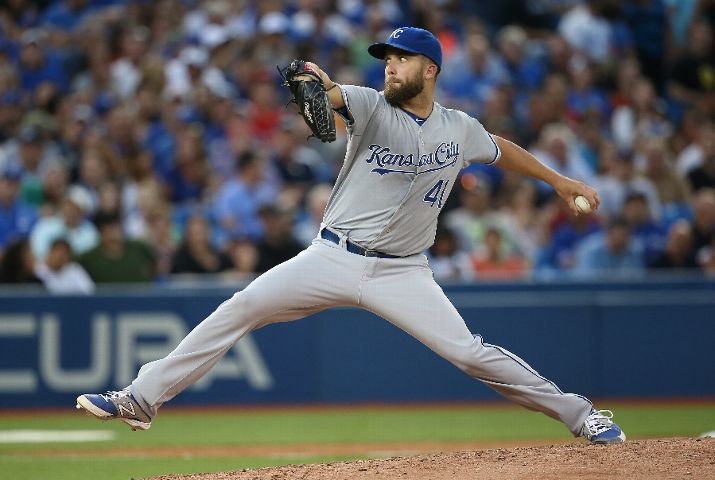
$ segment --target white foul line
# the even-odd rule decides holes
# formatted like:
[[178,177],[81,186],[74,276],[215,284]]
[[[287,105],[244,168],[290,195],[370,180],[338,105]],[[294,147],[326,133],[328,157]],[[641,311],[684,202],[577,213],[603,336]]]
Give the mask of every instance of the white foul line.
[[115,432],[111,431],[87,430],[31,430],[0,430],[0,444],[27,443],[66,443],[106,441],[113,440],[116,436]]

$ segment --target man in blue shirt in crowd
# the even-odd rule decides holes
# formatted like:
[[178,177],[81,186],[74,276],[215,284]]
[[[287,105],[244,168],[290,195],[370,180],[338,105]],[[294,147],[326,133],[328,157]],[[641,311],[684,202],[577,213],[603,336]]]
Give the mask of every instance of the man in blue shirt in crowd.
[[4,166],[0,174],[0,253],[4,250],[7,245],[15,239],[26,237],[29,233],[37,219],[37,213],[34,208],[19,199],[20,181],[22,174],[20,170],[11,166]]

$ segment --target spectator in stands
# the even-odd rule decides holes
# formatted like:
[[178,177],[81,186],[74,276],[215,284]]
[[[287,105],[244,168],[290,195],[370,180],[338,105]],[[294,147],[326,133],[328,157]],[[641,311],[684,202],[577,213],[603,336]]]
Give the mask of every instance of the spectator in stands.
[[673,165],[672,152],[664,138],[655,137],[645,140],[640,149],[638,163],[642,163],[644,175],[654,186],[664,210],[664,217],[671,217],[675,215],[671,211],[678,211],[690,201],[690,188],[684,178],[678,174]]
[[144,150],[128,151],[124,157],[127,167],[127,176],[123,178],[123,184],[121,194],[121,198],[125,229],[130,238],[137,238],[143,236],[145,232],[145,218],[151,208],[165,201],[161,185],[152,168],[152,161],[150,153]]
[[642,247],[638,241],[633,238],[629,225],[623,218],[614,218],[609,223],[605,233],[593,235],[582,243],[577,249],[575,257],[574,275],[586,277],[600,276],[607,278],[635,276],[642,274],[645,268],[645,260]]
[[577,118],[573,125],[574,132],[576,136],[575,147],[578,152],[588,165],[591,171],[595,173],[599,171],[599,156],[602,144],[606,141],[604,137],[604,129],[602,125],[602,120],[598,113],[589,110],[584,116]]
[[508,74],[491,50],[488,38],[482,32],[473,31],[465,38],[464,45],[454,56],[444,62],[443,71],[440,75],[443,89],[450,102],[458,106],[465,111],[480,115],[486,101],[498,86],[508,82]]
[[[562,123],[553,123],[545,126],[541,131],[538,146],[531,151],[537,158],[548,166],[565,175],[589,183],[593,183],[594,173],[586,160],[576,148],[574,136],[570,128]],[[541,191],[551,188],[541,181],[540,186]]]
[[546,223],[548,216],[552,214],[553,204],[548,203],[537,209],[537,190],[535,184],[531,180],[520,179],[517,189],[510,194],[508,204],[501,210],[505,216],[505,225],[509,233],[509,238],[514,239],[516,249],[527,261],[531,262],[535,260],[538,250],[545,240],[546,230]]
[[696,260],[698,265],[702,270],[707,275],[711,277],[715,276],[715,236],[712,241],[710,246],[701,248],[697,255]]
[[78,263],[87,271],[95,283],[121,283],[148,282],[154,279],[156,272],[156,257],[151,247],[141,242],[126,239],[122,230],[121,218],[115,213],[100,213],[95,216],[94,222],[100,235],[100,242],[98,246],[80,255],[77,259]]
[[310,187],[317,182],[325,164],[317,150],[305,144],[305,138],[298,138],[295,131],[300,131],[295,123],[303,119],[292,117],[288,117],[283,120],[280,127],[275,133],[271,142],[269,156],[271,167],[275,169],[285,189],[295,190],[296,195],[302,198]]
[[697,267],[695,259],[695,251],[693,247],[693,236],[691,227],[687,220],[682,219],[673,223],[669,229],[665,248],[660,252],[658,256],[652,259],[648,265],[650,269],[662,270],[669,269],[693,269]]
[[209,86],[205,101],[202,107],[204,111],[202,118],[202,124],[204,128],[204,143],[206,148],[215,148],[216,144],[220,144],[228,139],[228,129],[231,124],[232,119],[240,112],[235,102],[235,95],[232,87],[227,85],[220,87],[213,87]]
[[57,146],[58,151],[64,165],[73,179],[77,177],[81,152],[83,148],[83,143],[84,137],[89,127],[93,122],[94,113],[91,107],[87,104],[72,104],[68,99],[60,108],[57,114],[59,120]]
[[622,3],[623,17],[626,25],[630,30],[630,35],[633,40],[633,45],[643,73],[655,86],[660,92],[664,91],[665,85],[665,76],[666,56],[669,43],[668,8],[663,0],[631,0]]
[[87,151],[82,154],[80,158],[77,182],[75,183],[76,187],[83,189],[87,194],[91,200],[91,213],[94,214],[98,208],[99,204],[99,192],[103,184],[109,180],[105,162],[103,158],[98,153],[91,151]]
[[710,246],[715,236],[715,190],[711,189],[703,189],[694,196],[692,203],[693,216],[692,223],[693,246],[696,253],[702,248]]
[[507,76],[506,83],[515,88],[518,92],[535,90],[542,85],[546,67],[541,62],[530,57],[528,50],[528,38],[525,31],[521,27],[513,25],[504,26],[498,33],[496,40],[500,67]]
[[715,189],[715,155],[709,155],[703,158],[701,165],[697,167],[688,173],[688,178],[691,188],[695,192],[705,188],[711,189]]
[[642,192],[635,191],[627,194],[622,210],[623,214],[623,219],[629,227],[632,237],[639,242],[642,248],[646,263],[651,261],[663,250],[666,239],[666,233],[661,227],[659,223],[654,222],[650,215],[646,197]]
[[7,166],[0,171],[0,257],[3,250],[10,242],[27,236],[37,221],[37,210],[19,198],[21,173],[18,169],[11,166]]
[[105,37],[105,33],[101,31],[90,33],[84,54],[86,56],[87,68],[81,71],[72,79],[71,86],[71,91],[76,92],[91,92],[98,101],[101,98],[109,99],[113,97],[111,78],[111,53],[109,43]]
[[[255,52],[255,56],[262,64],[266,65],[270,58],[280,66],[290,61],[292,49],[289,40],[291,38],[290,23],[287,16],[282,12],[265,9],[257,23],[257,31]],[[336,47],[334,43],[326,41],[321,45],[324,49]],[[310,41],[315,42],[316,47],[320,44],[320,40],[313,36]]]
[[546,57],[545,62],[547,69],[548,75],[559,74],[566,75],[568,71],[568,65],[573,53],[567,41],[561,36],[553,32],[549,32],[544,40],[544,46],[546,49]]
[[651,181],[637,173],[634,163],[634,158],[632,152],[620,152],[617,156],[608,157],[609,164],[605,165],[606,171],[597,178],[594,184],[601,197],[600,213],[609,218],[614,218],[620,215],[627,193],[635,191],[643,193],[647,199],[651,218],[658,222],[662,217],[662,207],[655,188]]
[[8,30],[12,34],[18,27],[36,24],[38,16],[39,5],[29,0],[4,1],[0,6],[0,22],[4,23],[4,28]]
[[204,191],[207,187],[209,178],[208,165],[202,141],[202,129],[198,124],[182,126],[176,138],[176,152],[174,166],[170,171],[166,180],[167,197],[174,204],[185,204],[200,203]]
[[21,196],[27,202],[39,207],[44,201],[42,182],[49,165],[56,160],[52,146],[48,145],[43,132],[38,125],[26,124],[20,130],[16,139],[9,140],[3,147],[5,160],[3,163],[5,167],[19,170],[21,174]]
[[112,91],[121,98],[126,99],[130,98],[134,95],[142,80],[143,76],[143,68],[142,63],[145,61],[151,34],[150,30],[144,26],[136,26],[132,27],[125,27],[120,36],[120,52],[119,57],[111,64],[111,77]]
[[671,37],[673,41],[673,47],[675,51],[681,51],[686,47],[688,40],[688,30],[694,17],[697,15],[702,3],[700,0],[664,0],[669,10],[669,21],[671,25]]
[[611,118],[611,127],[616,145],[620,151],[636,150],[645,142],[654,137],[661,138],[668,138],[672,133],[672,127],[666,116],[666,104],[656,96],[652,82],[644,77],[638,77],[629,88],[628,103],[617,108]]
[[587,117],[592,116],[598,119],[600,124],[610,116],[610,105],[607,96],[596,83],[596,72],[593,67],[585,57],[581,55],[574,55],[569,62],[568,67],[568,71],[570,78],[570,86],[567,96],[568,115],[575,120],[581,120]]
[[672,99],[679,102],[688,108],[700,108],[709,115],[715,114],[715,75],[703,75],[702,72],[713,71],[715,67],[713,30],[710,24],[704,19],[696,19],[692,24],[689,31],[689,40],[686,51],[674,59],[671,68],[669,87],[669,94]]
[[256,266],[256,272],[265,272],[271,268],[295,256],[303,250],[303,246],[294,238],[292,231],[292,219],[291,212],[274,204],[266,204],[259,209],[259,217],[263,225],[264,234],[261,240],[257,243],[258,255],[258,262]]
[[20,124],[23,111],[20,101],[20,95],[16,87],[16,74],[10,64],[3,64],[0,60],[0,145],[6,142],[13,136],[17,126]]
[[94,225],[86,217],[91,207],[91,200],[83,189],[79,187],[72,187],[63,200],[59,214],[53,216],[40,219],[30,233],[30,239],[34,255],[39,261],[43,261],[53,241],[58,238],[65,238],[70,244],[74,253],[79,255],[95,247],[99,241],[99,235]]
[[[121,178],[128,175],[133,176],[136,181],[136,175],[140,173],[145,175],[147,166],[151,167],[151,158],[148,160],[141,147],[137,133],[140,126],[137,112],[127,104],[120,104],[111,108],[104,117],[106,132],[97,139],[98,147],[107,157],[108,170],[111,176]],[[138,161],[143,160],[143,165]]]
[[638,80],[642,77],[640,66],[637,60],[633,58],[628,57],[623,59],[619,62],[617,71],[613,72],[615,76],[614,80],[615,84],[609,91],[612,106],[616,109],[620,107],[630,105],[633,101],[634,86]]
[[7,245],[0,259],[0,283],[29,284],[42,284],[41,280],[34,274],[35,259],[31,249],[29,243],[26,239],[19,239]]
[[119,183],[111,180],[107,180],[100,185],[97,192],[97,207],[94,215],[101,213],[112,213],[121,212],[121,195]]
[[166,83],[164,93],[167,97],[175,98],[179,98],[187,101],[194,100],[199,96],[201,88],[206,86],[206,78],[212,75],[213,67],[208,67],[209,56],[207,50],[194,45],[190,45],[183,48],[176,58],[166,63],[165,68],[165,73]]
[[85,17],[85,16],[91,12],[90,4],[89,0],[60,0],[52,2],[42,16],[41,21],[43,25],[61,30],[70,31],[76,28]]
[[456,281],[471,280],[475,278],[475,271],[469,254],[459,249],[456,234],[450,229],[443,226],[439,226],[436,231],[434,244],[429,248],[427,254],[430,266],[433,272],[435,280],[439,282],[444,281]]
[[143,235],[138,240],[152,247],[156,260],[156,274],[158,279],[163,279],[170,274],[173,257],[178,247],[178,234],[175,229],[171,214],[171,207],[166,203],[161,201],[151,206],[148,210],[145,217],[146,225],[146,229]]
[[[183,221],[196,205],[211,206],[212,236],[238,264],[239,276],[254,272],[263,228],[257,212],[268,201],[300,209],[313,185],[333,181],[341,164],[346,136],[339,121],[337,143],[305,142],[310,132],[302,120],[283,107],[288,91],[277,84],[274,66],[296,57],[321,59],[340,83],[383,85],[383,67],[371,60],[364,47],[415,17],[438,32],[445,54],[440,104],[473,112],[490,131],[533,147],[552,168],[588,181],[598,174],[603,218],[630,216],[623,208],[626,197],[632,190],[646,195],[651,221],[664,227],[695,212],[693,242],[708,248],[707,200],[691,201],[690,184],[703,191],[712,188],[715,151],[715,68],[712,0],[696,5],[694,0],[586,0],[475,2],[340,1],[328,9],[320,2],[252,2],[224,0],[141,2],[125,0],[13,1],[0,9],[0,161],[0,248],[12,239],[27,236],[36,215],[53,216],[66,192],[80,186],[92,198],[90,212],[120,212],[129,237],[150,238],[162,246],[164,271],[173,240],[172,220]],[[490,179],[488,201],[471,192],[456,192],[444,203],[444,218],[456,233],[460,247],[473,249],[481,245],[489,228],[499,229],[505,256],[516,250],[531,259],[536,249],[538,270],[559,272],[573,265],[573,249],[598,227],[595,216],[580,226],[563,219],[544,229],[548,216],[560,217],[549,200],[553,191],[539,188],[536,196],[493,168],[472,165],[461,177],[467,180],[477,174]],[[307,207],[292,230],[303,246],[314,239],[323,206]],[[678,49],[659,54],[668,36],[661,34],[666,13],[677,30]],[[244,178],[235,171],[236,158],[256,156],[259,166],[248,166]],[[632,163],[611,160],[616,148],[633,154]],[[19,180],[5,176],[6,167],[19,171]],[[659,81],[665,74],[671,82],[661,91]],[[307,45],[303,39],[324,39]],[[168,186],[158,194],[155,185]]]
[[49,163],[41,180],[41,206],[40,204],[41,215],[47,215],[60,210],[61,204],[68,191],[69,185],[69,173],[66,167],[61,163],[57,161]]
[[62,64],[61,59],[47,48],[47,32],[37,27],[23,32],[20,39],[19,66],[21,86],[23,93],[28,97],[37,100],[40,93],[46,98],[50,98],[61,92],[65,92],[69,85],[67,73]]
[[601,65],[611,62],[616,52],[614,29],[610,21],[618,15],[619,11],[617,0],[587,0],[575,6],[563,15],[558,26],[558,31],[566,40],[573,49],[584,54],[589,60]]
[[702,117],[702,115],[698,115],[696,121],[701,122],[694,126],[694,136],[693,141],[684,148],[678,155],[676,161],[676,169],[679,174],[683,176],[687,176],[694,170],[701,166],[706,159],[715,157],[715,123]]
[[485,234],[483,247],[477,250],[473,255],[473,265],[478,279],[503,280],[524,278],[528,272],[528,264],[521,255],[514,253],[506,253],[502,241],[502,234],[497,228],[489,227]]
[[50,293],[59,294],[92,294],[95,290],[95,284],[85,270],[77,263],[72,261],[72,251],[69,242],[63,238],[58,238],[53,241],[43,262],[36,264],[34,270],[37,277],[41,279],[45,287]]
[[594,215],[582,215],[577,218],[566,214],[562,211],[558,211],[557,216],[565,219],[555,227],[549,240],[537,254],[536,269],[536,274],[543,278],[562,277],[567,275],[574,267],[576,250],[581,242],[585,241],[589,237],[601,231],[601,227]]
[[228,248],[228,253],[234,266],[230,273],[230,277],[234,277],[238,279],[251,278],[256,276],[259,254],[256,244],[250,241],[237,239],[229,243]]
[[295,227],[296,237],[300,243],[306,247],[309,246],[316,237],[319,231],[326,205],[333,189],[329,184],[318,184],[309,190],[306,196],[305,209],[298,218]]
[[191,273],[195,274],[206,273],[218,273],[232,269],[233,265],[230,257],[222,252],[215,249],[210,243],[211,235],[209,222],[203,215],[195,214],[188,219],[185,226],[184,239],[172,259],[171,273]]
[[241,155],[237,162],[235,176],[225,182],[216,195],[212,209],[213,215],[227,234],[235,238],[241,238],[260,239],[263,234],[263,228],[258,217],[258,212],[261,206],[275,201],[278,193],[278,188],[265,178],[264,167],[264,160],[252,150]]
[[519,124],[527,144],[536,144],[533,150],[543,150],[544,146],[538,144],[541,138],[544,127],[551,124],[560,124],[567,116],[567,102],[568,84],[565,76],[559,73],[546,75],[543,87],[529,98],[524,112],[516,111]]
[[[461,188],[460,194],[461,206],[445,214],[445,226],[452,230],[457,237],[460,250],[470,253],[483,244],[486,231],[491,227],[497,228],[501,231],[508,232],[505,219],[503,214],[492,209],[492,187],[489,182],[480,176],[466,173],[461,176],[460,184]],[[513,249],[512,239],[503,235],[504,247],[509,251]]]
[[268,141],[278,129],[284,114],[284,108],[276,101],[277,97],[275,93],[273,80],[270,74],[264,70],[260,70],[254,73],[254,83],[250,86],[249,97],[248,115],[252,128],[252,135],[263,141]]

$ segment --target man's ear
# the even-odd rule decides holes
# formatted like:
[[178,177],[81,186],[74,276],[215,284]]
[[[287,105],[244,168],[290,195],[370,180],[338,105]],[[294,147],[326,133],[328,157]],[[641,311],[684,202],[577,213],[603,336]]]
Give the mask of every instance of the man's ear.
[[424,73],[424,78],[427,79],[432,79],[436,77],[437,76],[438,68],[435,63],[428,63],[426,69]]

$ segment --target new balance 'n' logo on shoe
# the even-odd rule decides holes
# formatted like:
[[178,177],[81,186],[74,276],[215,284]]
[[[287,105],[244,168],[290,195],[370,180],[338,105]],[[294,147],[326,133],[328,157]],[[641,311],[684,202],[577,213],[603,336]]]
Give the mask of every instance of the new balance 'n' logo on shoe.
[[151,425],[151,418],[143,411],[129,391],[125,389],[121,391],[111,391],[100,394],[83,394],[78,397],[76,408],[84,411],[102,420],[118,419],[129,425],[133,429],[148,430]]
[[625,433],[612,421],[613,413],[609,410],[603,410],[597,411],[594,408],[586,419],[582,428],[581,435],[587,438],[591,443],[598,444],[611,444],[624,442],[626,438]]

